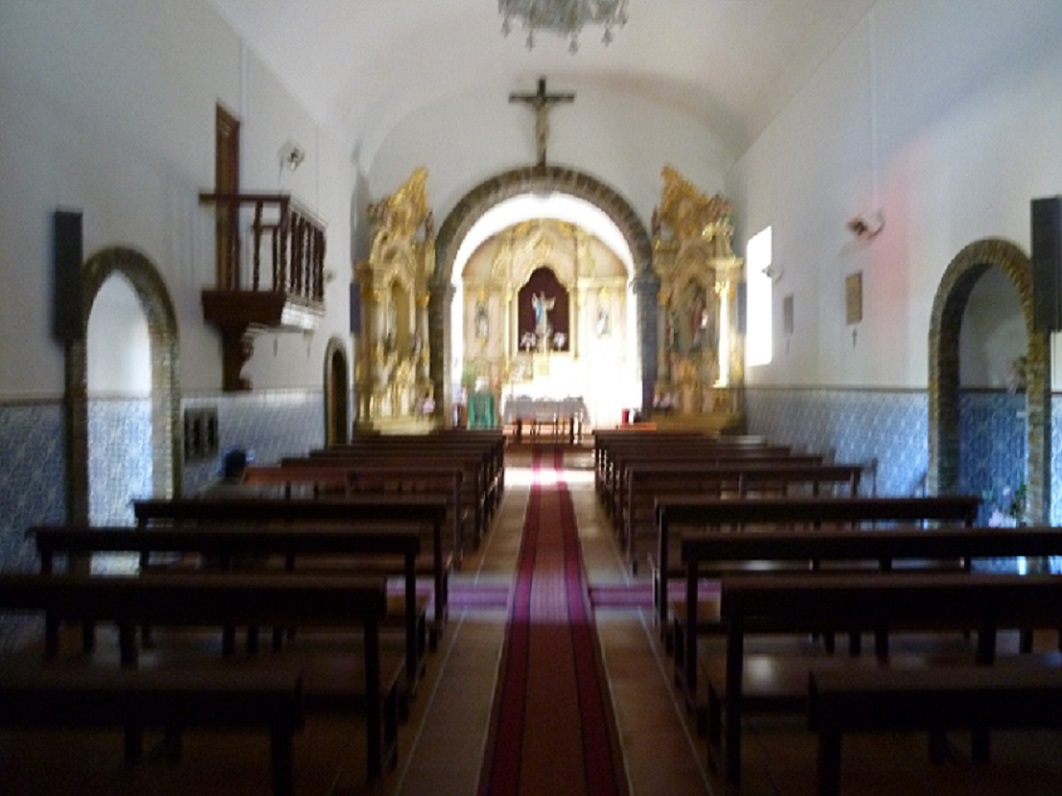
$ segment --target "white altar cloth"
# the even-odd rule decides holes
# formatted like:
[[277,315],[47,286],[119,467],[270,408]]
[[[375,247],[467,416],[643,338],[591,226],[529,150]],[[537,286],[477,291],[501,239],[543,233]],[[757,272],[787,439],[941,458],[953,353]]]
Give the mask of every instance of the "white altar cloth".
[[507,424],[520,420],[546,422],[553,422],[559,420],[575,419],[584,424],[589,423],[589,414],[583,397],[549,398],[533,398],[529,396],[514,396],[506,399],[503,408],[503,422]]

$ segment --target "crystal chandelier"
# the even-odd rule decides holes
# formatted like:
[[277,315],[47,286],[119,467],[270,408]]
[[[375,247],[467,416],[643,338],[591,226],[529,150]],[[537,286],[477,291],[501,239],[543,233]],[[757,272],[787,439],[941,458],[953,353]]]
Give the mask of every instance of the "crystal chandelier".
[[578,51],[578,37],[583,27],[588,24],[604,26],[602,41],[606,46],[612,42],[614,29],[623,27],[627,21],[626,9],[628,0],[499,0],[499,11],[503,17],[502,31],[507,37],[512,29],[514,20],[521,20],[527,35],[526,43],[529,50],[534,48],[536,31],[547,30],[569,39],[569,51],[574,54]]

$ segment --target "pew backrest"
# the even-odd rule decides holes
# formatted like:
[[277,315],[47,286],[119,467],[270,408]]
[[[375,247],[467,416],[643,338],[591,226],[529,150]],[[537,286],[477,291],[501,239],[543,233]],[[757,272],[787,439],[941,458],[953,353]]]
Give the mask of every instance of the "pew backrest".
[[972,527],[981,500],[978,496],[966,495],[923,497],[865,497],[843,498],[822,497],[766,498],[733,500],[691,496],[663,496],[656,501],[657,550],[654,594],[660,622],[667,625],[667,581],[675,575],[671,568],[671,529],[685,526],[695,529],[730,527],[735,529],[750,525],[765,525],[819,528],[825,524],[858,526],[881,522],[910,523],[928,521]]

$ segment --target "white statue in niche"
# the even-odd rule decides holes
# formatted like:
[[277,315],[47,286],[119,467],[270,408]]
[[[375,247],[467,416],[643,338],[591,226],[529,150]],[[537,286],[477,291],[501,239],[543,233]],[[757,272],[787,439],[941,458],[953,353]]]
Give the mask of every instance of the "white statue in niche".
[[486,340],[489,336],[489,318],[487,308],[485,304],[481,302],[476,305],[474,324],[475,335],[477,339]]
[[555,298],[547,298],[544,292],[539,294],[532,294],[531,300],[535,318],[535,332],[540,341],[549,337],[551,328],[549,321],[549,311],[552,310],[555,304]]
[[607,337],[610,333],[610,316],[608,307],[602,303],[598,308],[596,327],[596,333],[599,338]]

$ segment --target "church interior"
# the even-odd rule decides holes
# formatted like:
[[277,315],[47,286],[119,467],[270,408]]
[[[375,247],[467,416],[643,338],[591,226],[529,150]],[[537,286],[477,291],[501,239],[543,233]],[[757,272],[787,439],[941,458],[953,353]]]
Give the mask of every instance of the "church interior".
[[[758,441],[823,464],[857,467],[859,499],[977,496],[972,526],[1051,527],[1062,524],[1062,409],[1055,352],[1062,325],[1062,4],[1048,0],[838,0],[654,3],[643,0],[345,0],[195,0],[118,4],[104,0],[0,0],[0,274],[0,665],[0,706],[8,661],[39,653],[47,628],[4,594],[4,576],[36,574],[42,563],[30,527],[135,527],[137,501],[190,499],[214,484],[227,451],[246,451],[250,473],[324,450],[410,444],[375,461],[375,478],[412,479],[428,462],[444,471],[467,439],[502,439],[505,487],[454,525],[449,617],[398,732],[396,766],[369,776],[343,721],[310,721],[295,741],[296,793],[567,793],[525,759],[522,786],[498,785],[499,713],[523,578],[545,578],[523,546],[572,525],[595,666],[602,674],[606,734],[584,749],[612,749],[613,787],[579,784],[570,793],[724,793],[735,787],[705,755],[706,738],[672,674],[674,649],[656,610],[651,551],[633,567],[615,512],[596,485],[598,447],[615,431],[646,436],[657,454],[678,453],[680,436]],[[252,734],[214,745],[189,734],[181,764],[122,768],[121,736],[11,728],[0,714],[0,793],[62,793],[83,770],[83,793],[268,792],[270,771]],[[987,767],[954,744],[944,765],[926,763],[924,736],[893,734],[885,743],[845,739],[844,793],[1057,793],[1062,781],[1055,728],[1001,735]],[[749,726],[741,793],[793,796],[816,791],[815,736],[801,724],[769,721]],[[148,570],[147,557],[98,556],[80,561],[91,580]],[[525,742],[566,760],[558,722],[529,720]],[[1020,573],[1057,573],[1062,556],[1016,557]],[[530,533],[540,505],[563,518]]]

